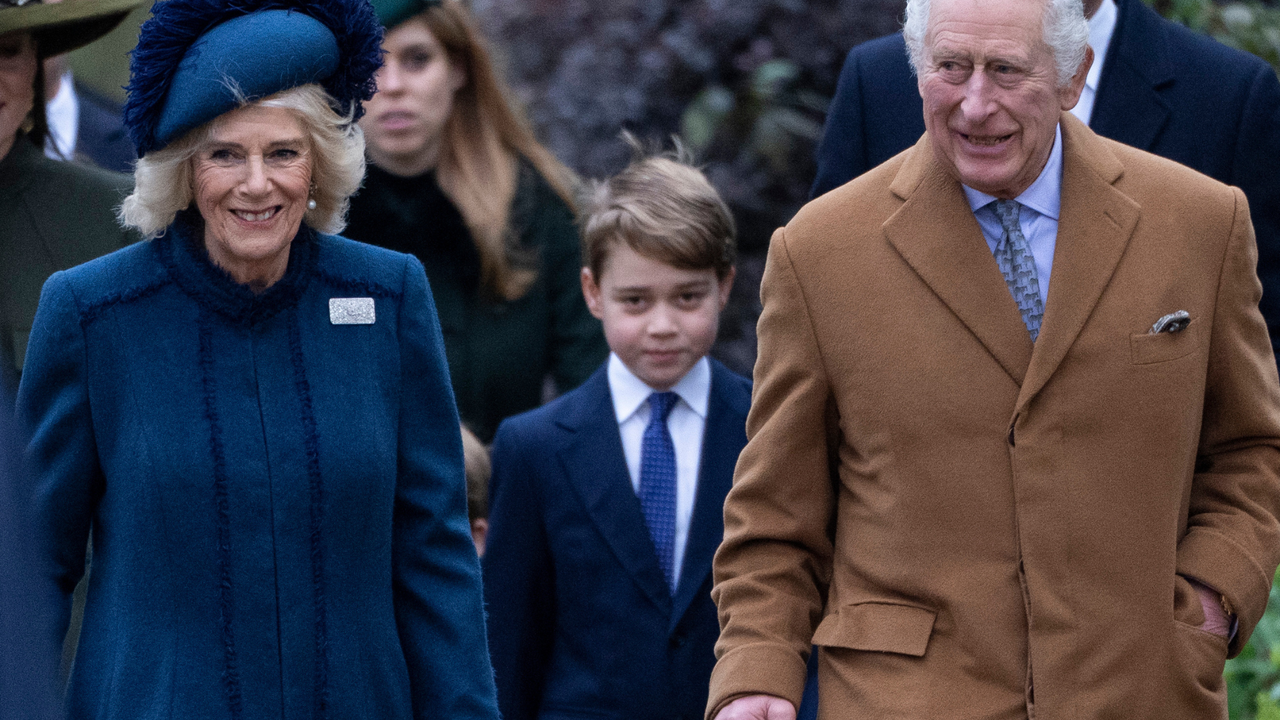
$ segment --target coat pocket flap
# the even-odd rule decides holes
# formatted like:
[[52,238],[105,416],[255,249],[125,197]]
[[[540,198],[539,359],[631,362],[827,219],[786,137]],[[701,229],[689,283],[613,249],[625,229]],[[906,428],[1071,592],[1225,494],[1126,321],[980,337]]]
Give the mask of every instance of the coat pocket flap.
[[866,602],[842,607],[835,613],[824,618],[814,633],[812,644],[825,647],[840,647],[866,651],[887,652],[919,657],[924,655],[931,635],[936,612],[915,606],[876,602]]
[[1153,364],[1178,359],[1199,350],[1202,344],[1203,324],[1193,319],[1186,328],[1176,333],[1136,334],[1130,336],[1132,363],[1138,365]]

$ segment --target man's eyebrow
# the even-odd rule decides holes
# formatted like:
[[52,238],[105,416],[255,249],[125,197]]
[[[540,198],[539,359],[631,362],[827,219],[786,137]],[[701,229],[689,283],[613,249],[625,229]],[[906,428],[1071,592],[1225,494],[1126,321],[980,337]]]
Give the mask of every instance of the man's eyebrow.
[[994,64],[1011,66],[1019,68],[1024,68],[1029,66],[1033,63],[1028,57],[1021,55],[1015,55],[1001,54],[985,58],[985,65],[992,65]]
[[[1002,53],[981,57],[982,65],[1002,64],[1018,67],[1027,67],[1031,61],[1024,55],[1009,54],[1002,52]],[[977,64],[973,55],[967,51],[946,46],[932,50],[931,56],[934,61],[943,60],[962,60]]]

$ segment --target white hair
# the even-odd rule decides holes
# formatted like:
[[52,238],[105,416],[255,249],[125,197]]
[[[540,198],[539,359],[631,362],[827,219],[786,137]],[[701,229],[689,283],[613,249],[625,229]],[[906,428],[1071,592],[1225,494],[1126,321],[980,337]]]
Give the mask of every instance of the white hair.
[[[240,96],[240,106],[252,104],[289,109],[299,116],[310,140],[312,163],[311,172],[312,186],[311,197],[317,206],[304,212],[304,223],[320,232],[337,233],[344,228],[350,197],[359,189],[365,173],[364,138],[359,126],[334,112],[327,94],[317,83],[288,89],[253,104]],[[148,153],[138,160],[134,171],[135,189],[123,202],[118,214],[121,224],[137,229],[146,239],[158,237],[172,224],[177,213],[191,206],[194,198],[192,159],[209,140],[222,115],[186,133],[163,148]]]
[[[1042,21],[1042,36],[1045,43],[1052,49],[1056,66],[1058,87],[1066,87],[1084,61],[1088,44],[1088,24],[1085,18],[1082,0],[1044,0],[1045,6]],[[914,72],[919,76],[926,64],[926,41],[931,0],[908,0],[903,28],[903,33]]]

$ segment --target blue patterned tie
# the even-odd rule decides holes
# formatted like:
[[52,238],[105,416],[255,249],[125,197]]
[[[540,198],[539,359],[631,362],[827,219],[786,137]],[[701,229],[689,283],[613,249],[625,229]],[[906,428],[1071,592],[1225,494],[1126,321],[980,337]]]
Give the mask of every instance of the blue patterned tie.
[[994,210],[1002,225],[1004,232],[995,250],[995,258],[1012,296],[1016,303],[1033,342],[1037,339],[1044,312],[1034,257],[1020,226],[1019,220],[1020,204],[1013,200],[1000,200],[994,201]]
[[665,576],[669,589],[674,590],[674,552],[676,521],[676,491],[677,475],[675,451],[666,421],[679,396],[673,392],[652,393],[649,398],[650,419],[643,435],[641,452],[639,496],[646,523],[656,551],[658,562]]

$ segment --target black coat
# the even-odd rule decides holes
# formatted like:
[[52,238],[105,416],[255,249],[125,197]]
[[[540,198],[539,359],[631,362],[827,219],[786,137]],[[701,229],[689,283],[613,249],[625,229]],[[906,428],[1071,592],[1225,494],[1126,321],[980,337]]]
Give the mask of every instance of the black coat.
[[19,133],[10,152],[0,162],[0,379],[13,383],[24,362],[26,346],[44,281],[55,271],[65,269],[119,249],[136,238],[117,224],[114,211],[133,186],[129,177],[48,158],[23,135]]
[[608,354],[600,324],[588,311],[581,296],[579,240],[572,212],[541,176],[526,164],[522,169],[511,211],[511,226],[518,236],[518,245],[536,265],[539,276],[525,296],[513,301],[497,300],[480,286],[480,259],[460,213],[438,187],[433,173],[402,179],[370,165],[364,189],[352,200],[347,237],[414,255],[423,263],[437,304],[454,392],[462,420],[487,443],[502,419],[540,405],[545,379],[551,377],[560,393],[568,391],[586,379]]

